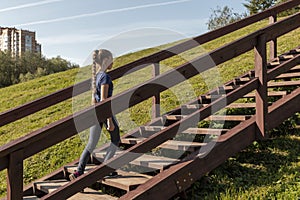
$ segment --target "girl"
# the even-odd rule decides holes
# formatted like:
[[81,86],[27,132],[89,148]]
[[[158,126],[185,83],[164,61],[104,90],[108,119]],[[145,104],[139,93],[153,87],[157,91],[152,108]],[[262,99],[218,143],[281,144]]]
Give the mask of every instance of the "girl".
[[[112,81],[110,77],[105,71],[112,69],[113,61],[112,53],[104,48],[99,50],[95,50],[93,56],[92,79],[92,104],[102,101],[112,96],[113,90],[113,85]],[[97,144],[100,137],[101,131],[103,124],[105,125],[110,134],[111,139],[111,143],[107,150],[106,154],[104,158],[104,163],[112,157],[113,157],[118,147],[120,142],[120,138],[119,127],[114,115],[105,121],[97,123],[92,127],[90,129],[90,133],[88,143],[85,148],[81,155],[77,169],[74,173],[68,177],[72,180],[83,174],[84,170],[89,159],[91,154],[95,148]],[[109,175],[112,176],[116,176],[118,173],[114,172]]]

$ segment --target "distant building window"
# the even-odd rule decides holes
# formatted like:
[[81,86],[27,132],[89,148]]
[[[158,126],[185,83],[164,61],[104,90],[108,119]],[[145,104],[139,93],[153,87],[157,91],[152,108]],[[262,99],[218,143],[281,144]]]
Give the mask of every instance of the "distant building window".
[[26,35],[25,38],[25,51],[32,51],[32,36],[28,35]]

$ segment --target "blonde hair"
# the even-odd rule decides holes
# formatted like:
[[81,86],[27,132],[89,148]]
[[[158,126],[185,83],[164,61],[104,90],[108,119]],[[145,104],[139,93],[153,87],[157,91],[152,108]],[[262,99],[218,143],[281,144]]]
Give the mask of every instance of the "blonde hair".
[[[105,58],[111,58],[113,57],[111,52],[109,50],[103,49],[98,49],[100,50],[95,50],[93,53],[93,57],[92,74],[92,82],[91,86],[92,94],[92,104],[95,104],[96,102],[94,96],[96,93],[96,76],[101,70],[105,70],[108,66],[105,66],[104,61]],[[97,68],[98,65],[98,70]]]

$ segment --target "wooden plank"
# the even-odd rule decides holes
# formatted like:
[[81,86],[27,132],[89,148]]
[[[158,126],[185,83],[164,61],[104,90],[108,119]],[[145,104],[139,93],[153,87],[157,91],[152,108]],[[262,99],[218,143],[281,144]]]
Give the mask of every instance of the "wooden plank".
[[[283,96],[287,94],[287,91],[269,91],[268,93],[268,97],[272,97]],[[250,93],[246,95],[242,98],[255,98],[255,93]]]
[[256,103],[233,103],[231,104],[226,106],[226,108],[255,108],[256,107]]
[[207,143],[192,142],[188,141],[181,141],[173,140],[169,140],[159,146],[159,148],[162,148],[175,150],[190,151],[194,151],[199,148],[206,145]]
[[292,78],[299,78],[300,76],[300,72],[295,72],[293,73],[288,73],[282,74],[276,77],[276,79]]
[[[132,153],[140,157],[130,162],[129,163],[134,165],[148,167],[156,169],[163,169],[169,165],[175,163],[179,161],[178,159],[169,158],[160,156],[155,156],[146,154]],[[99,153],[95,153],[95,155],[98,159],[103,160],[105,153],[106,152],[97,152]],[[119,151],[115,154],[117,155],[125,152],[123,151]]]
[[281,82],[270,82],[268,83],[268,87],[285,87],[294,86],[298,86],[300,85],[300,81],[283,81]]
[[[201,148],[199,147],[203,146],[207,144],[205,143],[192,142],[184,141],[169,140],[157,147],[162,148],[176,150],[190,151],[194,151],[197,148]],[[121,143],[126,144],[136,144],[141,142],[147,138],[123,138],[125,139],[121,139]]]
[[127,137],[129,138],[121,138],[121,143],[124,144],[133,144],[131,145],[136,144],[146,139],[147,138],[140,137],[136,138],[132,137]]
[[284,54],[282,55],[281,55],[277,58],[281,61],[283,61],[288,60],[294,58],[294,55],[290,54]]
[[41,199],[36,196],[26,196],[22,198],[24,199],[22,200],[39,200]]
[[94,190],[90,188],[85,188],[83,192],[78,193],[67,199],[70,200],[115,200],[119,198],[115,197],[105,194],[99,191]]
[[213,115],[209,117],[204,120],[217,121],[244,121],[250,118],[252,116],[250,115]]
[[204,128],[189,128],[184,131],[181,133],[192,134],[203,134],[208,135],[206,134],[211,135],[220,135],[225,133],[229,130],[227,129],[220,129]]
[[103,179],[99,181],[101,184],[108,185],[117,188],[127,191],[133,190],[134,189],[138,186],[145,183],[147,181],[153,177],[151,176],[134,172],[126,172],[121,170],[117,170],[118,174],[118,176],[116,177],[110,177]]
[[168,120],[177,121],[182,119],[187,116],[181,115],[165,115],[167,116],[163,116]]
[[60,179],[62,180],[52,180],[40,182],[34,182],[34,186],[35,190],[39,190],[43,192],[48,194],[49,193],[50,193],[54,191],[60,187],[67,184],[68,183],[70,182],[65,179]]
[[180,161],[177,159],[170,158],[159,156],[155,156],[146,154],[142,154],[141,156],[134,160],[130,162],[130,163],[134,165],[147,167],[156,169],[160,169],[161,170],[168,166],[176,163]]
[[[77,169],[77,165],[67,166],[69,165],[65,166],[64,165],[64,170],[66,173],[64,174],[70,173],[74,173]],[[84,173],[86,173],[90,170],[96,167],[96,165],[91,164],[87,164],[85,169]]]

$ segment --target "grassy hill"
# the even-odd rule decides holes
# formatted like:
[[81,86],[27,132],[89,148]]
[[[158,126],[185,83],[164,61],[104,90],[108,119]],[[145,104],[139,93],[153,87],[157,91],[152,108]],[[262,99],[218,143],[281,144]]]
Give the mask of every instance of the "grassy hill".
[[[292,197],[300,196],[300,180],[299,175],[300,163],[298,154],[300,137],[299,132],[295,133],[289,136],[278,136],[272,141],[255,143],[250,147],[225,163],[215,170],[211,174],[194,185],[189,194],[196,198],[211,199],[220,198],[225,199],[250,198],[273,198],[290,193]],[[253,68],[254,59],[252,51],[221,65],[217,68],[195,77],[161,94],[161,100],[162,111],[167,111],[194,98],[199,95]],[[0,101],[0,112],[10,109],[74,84],[90,77],[90,67],[79,68],[43,77],[23,83],[0,89],[1,96]],[[56,105],[0,128],[0,145],[5,144],[55,121],[66,117],[90,104],[90,93],[86,93],[75,98]],[[24,177],[25,185],[36,179],[45,175],[78,158],[85,145],[81,138],[86,137],[89,132],[85,131],[30,158],[25,161]],[[213,41],[161,62],[161,73],[173,68],[204,53],[219,47],[251,32],[267,24],[267,20],[255,24]],[[122,133],[150,121],[151,99],[131,108],[127,111],[117,115]],[[115,82],[115,94],[120,92],[151,78],[151,68],[146,68],[129,76],[125,76]],[[294,48],[300,44],[300,30],[298,29],[278,39],[279,54]],[[166,46],[162,46],[124,55],[115,59],[114,68],[118,67],[159,50]],[[4,195],[6,191],[6,181],[5,170],[0,175],[0,194]],[[110,138],[102,137],[99,145]],[[220,79],[216,82],[216,74],[220,74]]]

